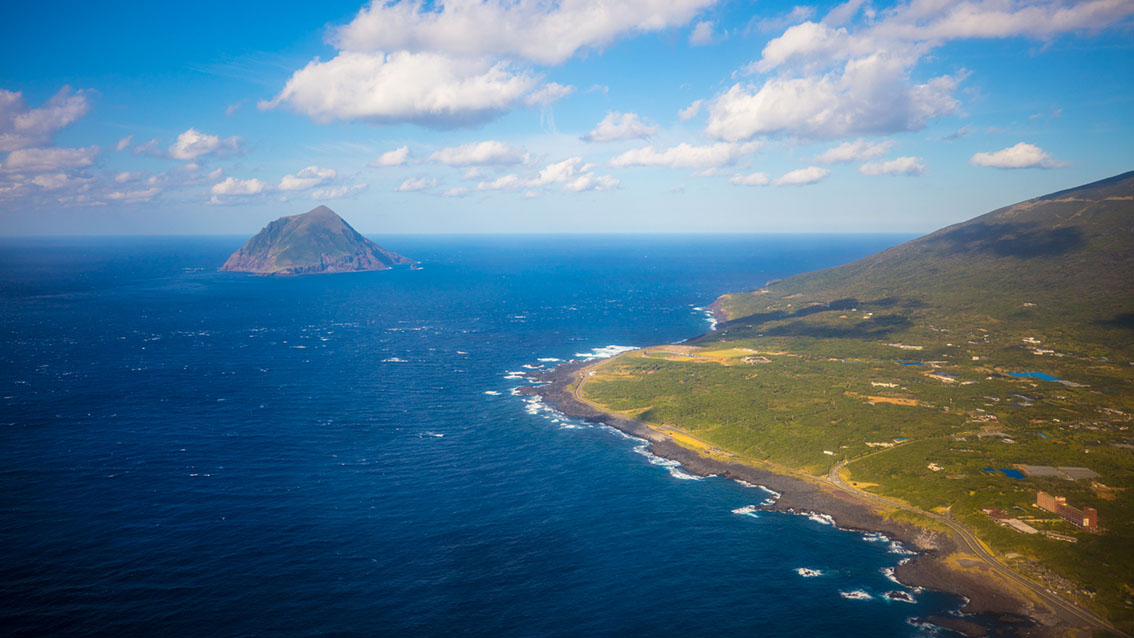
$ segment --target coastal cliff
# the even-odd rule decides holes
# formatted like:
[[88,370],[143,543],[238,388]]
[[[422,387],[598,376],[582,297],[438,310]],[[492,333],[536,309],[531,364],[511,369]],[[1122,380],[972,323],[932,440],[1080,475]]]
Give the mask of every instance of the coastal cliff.
[[282,217],[270,223],[237,251],[232,254],[219,270],[225,271],[277,275],[290,275],[385,270],[395,266],[413,264],[412,260],[384,248],[364,237],[327,206],[319,206],[304,214]]

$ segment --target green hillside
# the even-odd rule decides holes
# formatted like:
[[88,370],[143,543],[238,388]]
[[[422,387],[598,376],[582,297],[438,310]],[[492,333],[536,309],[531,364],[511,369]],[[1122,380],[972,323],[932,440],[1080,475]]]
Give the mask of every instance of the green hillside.
[[[715,306],[727,319],[717,330],[680,346],[657,346],[625,355],[601,366],[579,391],[587,399],[661,427],[680,429],[713,446],[756,462],[769,462],[819,476],[846,461],[843,476],[861,488],[963,521],[1018,571],[1099,611],[1128,630],[1134,625],[1134,481],[1134,197],[1134,172],[1109,179],[1007,207],[840,267],[792,277],[754,291],[724,295]],[[1070,505],[1098,509],[1100,533],[1087,532],[1034,505],[1038,490],[1065,497]],[[1021,533],[996,521],[981,509],[995,507],[1035,532]],[[1081,467],[1076,481],[1057,470],[1029,472],[1020,466]]]

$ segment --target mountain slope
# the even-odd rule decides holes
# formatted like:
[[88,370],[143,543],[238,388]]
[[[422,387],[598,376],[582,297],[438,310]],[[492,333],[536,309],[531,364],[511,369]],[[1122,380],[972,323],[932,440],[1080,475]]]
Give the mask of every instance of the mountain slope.
[[413,263],[408,258],[387,250],[362,236],[339,216],[326,206],[320,206],[304,214],[282,217],[270,223],[230,257],[220,269],[226,271],[286,275],[380,270]]
[[[1098,345],[1128,345],[1134,312],[1134,171],[1105,180],[1012,205],[938,231],[852,263],[775,282],[756,292],[725,295],[716,304],[729,321],[726,326],[734,339],[745,332],[743,326],[756,327],[800,313],[801,302],[814,314],[826,303],[832,311],[860,306],[892,318],[892,333],[905,324],[892,317],[926,318],[941,314],[1032,325],[1061,326]],[[791,311],[781,302],[795,300]]]

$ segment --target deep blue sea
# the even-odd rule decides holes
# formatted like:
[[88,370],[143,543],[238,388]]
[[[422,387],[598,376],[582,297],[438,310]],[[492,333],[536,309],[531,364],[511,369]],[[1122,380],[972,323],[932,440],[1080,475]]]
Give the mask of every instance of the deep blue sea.
[[[682,340],[709,329],[703,308],[721,293],[758,287],[771,279],[848,261],[900,242],[903,237],[377,237],[387,247],[421,261],[425,269],[268,279],[215,271],[244,238],[5,239],[0,244],[0,625],[5,635],[206,636],[416,635],[469,636],[919,636],[933,633],[910,619],[957,610],[960,599],[932,592],[903,590],[884,573],[907,555],[884,539],[841,530],[807,516],[731,511],[767,498],[765,491],[719,478],[695,479],[645,453],[640,443],[610,430],[567,421],[510,393],[523,366],[574,358],[608,346],[637,346]],[[916,603],[886,599],[889,591],[907,591]]]

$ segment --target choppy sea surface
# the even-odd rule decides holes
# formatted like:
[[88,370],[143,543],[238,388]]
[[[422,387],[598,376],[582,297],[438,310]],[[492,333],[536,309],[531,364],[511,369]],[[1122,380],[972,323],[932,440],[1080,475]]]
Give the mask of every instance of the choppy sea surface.
[[954,612],[962,602],[953,596],[902,588],[888,574],[908,553],[887,538],[839,530],[822,518],[744,510],[771,497],[765,490],[718,478],[695,479],[618,432],[569,420],[511,393],[525,367],[691,337],[709,328],[703,308],[721,293],[758,287],[770,279],[843,263],[902,241],[897,236],[705,236],[689,237],[389,237],[379,243],[423,262],[424,269],[277,279],[216,272],[216,268],[244,238],[5,239],[0,243],[0,623],[6,635],[221,636],[282,635],[655,636],[948,636],[915,619]]

